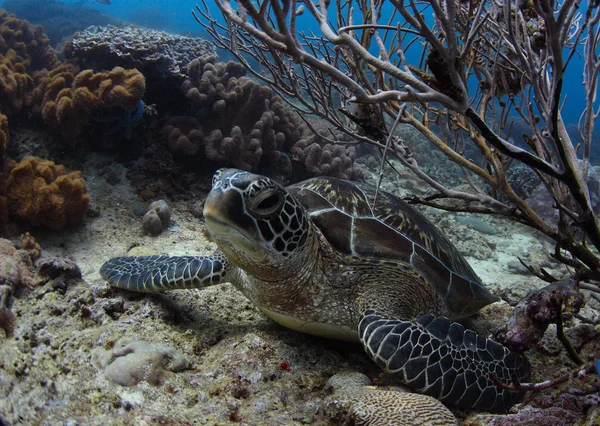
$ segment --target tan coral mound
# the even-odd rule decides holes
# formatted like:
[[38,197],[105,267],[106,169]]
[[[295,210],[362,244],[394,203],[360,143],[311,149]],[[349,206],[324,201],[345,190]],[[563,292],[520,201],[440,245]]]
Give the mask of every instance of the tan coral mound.
[[84,70],[74,76],[75,67],[65,65],[49,73],[43,82],[40,90],[35,95],[37,99],[41,99],[41,110],[44,121],[56,131],[61,133],[67,142],[71,144],[76,143],[91,115],[101,109],[121,108],[127,110],[135,110],[145,91],[145,78],[138,70],[126,70],[120,67],[116,67],[108,73],[95,73],[91,70]]
[[85,183],[80,171],[67,173],[64,166],[34,157],[26,157],[12,169],[8,178],[5,191],[10,213],[34,226],[45,227],[56,230],[80,223],[89,208],[89,196],[87,192]]
[[54,68],[58,63],[54,52],[49,46],[49,41],[41,26],[34,26],[26,21],[18,19],[4,10],[0,10],[0,110],[8,115],[18,112],[28,103],[28,99],[35,86],[33,76],[34,71]]

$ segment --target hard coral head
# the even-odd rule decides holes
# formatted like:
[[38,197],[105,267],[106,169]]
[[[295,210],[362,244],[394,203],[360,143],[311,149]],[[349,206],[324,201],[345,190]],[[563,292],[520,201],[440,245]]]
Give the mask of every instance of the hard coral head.
[[273,273],[275,268],[281,268],[304,250],[308,233],[308,221],[305,210],[283,187],[266,177],[235,169],[219,169],[214,176],[212,188],[204,205],[204,215],[209,231],[222,251],[238,266],[256,276],[264,276]]

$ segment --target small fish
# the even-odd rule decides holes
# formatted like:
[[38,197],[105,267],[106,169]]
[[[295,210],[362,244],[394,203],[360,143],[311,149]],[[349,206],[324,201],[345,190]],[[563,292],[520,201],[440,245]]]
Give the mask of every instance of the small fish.
[[111,1],[109,0],[94,0],[97,2],[104,5],[110,5],[111,3]]

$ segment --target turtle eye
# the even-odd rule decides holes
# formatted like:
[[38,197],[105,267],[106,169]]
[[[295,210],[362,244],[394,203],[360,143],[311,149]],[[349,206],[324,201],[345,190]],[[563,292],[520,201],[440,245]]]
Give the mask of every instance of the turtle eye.
[[255,198],[252,203],[251,209],[253,213],[260,217],[271,217],[279,212],[283,203],[283,198],[280,193],[276,191],[271,191],[273,192],[268,192],[261,196]]

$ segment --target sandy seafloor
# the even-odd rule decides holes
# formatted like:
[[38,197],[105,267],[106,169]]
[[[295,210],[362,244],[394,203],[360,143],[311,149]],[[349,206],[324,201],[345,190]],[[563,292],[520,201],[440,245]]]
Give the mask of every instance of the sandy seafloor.
[[[8,339],[0,332],[0,421],[10,425],[167,425],[206,424],[279,425],[328,424],[320,406],[327,394],[324,385],[330,376],[341,370],[358,370],[375,379],[380,373],[358,346],[309,336],[285,329],[264,316],[228,283],[200,291],[177,291],[162,294],[142,295],[109,288],[98,273],[101,264],[110,257],[126,254],[131,247],[140,246],[147,252],[196,255],[209,253],[216,247],[203,236],[203,221],[192,214],[194,202],[169,202],[177,230],[164,232],[158,237],[144,236],[140,218],[133,214],[134,191],[128,184],[124,167],[114,162],[112,172],[120,176],[120,183],[113,186],[97,173],[98,165],[113,159],[93,154],[83,167],[94,210],[99,212],[98,217],[88,219],[77,229],[59,232],[37,231],[33,233],[43,250],[42,255],[64,257],[75,261],[82,270],[83,281],[70,282],[65,290],[51,282],[37,285],[33,290],[15,300],[12,309],[18,318],[14,336]],[[530,288],[544,284],[522,272],[515,255],[541,262],[552,271],[558,266],[543,259],[553,247],[526,228],[498,219],[489,222],[499,231],[496,235],[487,235],[458,224],[452,214],[428,211],[429,218],[440,224],[492,290],[518,299]],[[136,386],[123,386],[112,382],[91,362],[94,351],[111,350],[122,339],[166,345],[181,352],[189,362],[189,368],[176,373],[167,373],[155,386],[143,380]],[[539,398],[551,400],[546,407],[537,403],[525,403],[515,417],[498,417],[456,410],[455,414],[466,424],[536,424],[524,421],[524,412],[538,414],[537,418],[553,419],[543,412],[556,403],[556,391],[548,391]],[[531,355],[535,380],[547,379],[568,371],[572,366],[563,354],[548,356],[535,349]],[[487,333],[507,319],[508,305],[502,302],[486,309],[472,321],[478,331]],[[584,417],[563,415],[560,421],[539,424],[574,424]],[[588,424],[598,424],[598,408],[588,410]],[[281,367],[282,360],[290,364],[289,372]]]

